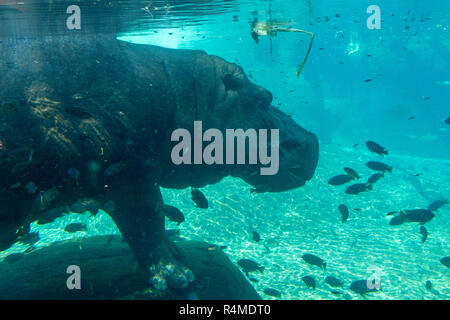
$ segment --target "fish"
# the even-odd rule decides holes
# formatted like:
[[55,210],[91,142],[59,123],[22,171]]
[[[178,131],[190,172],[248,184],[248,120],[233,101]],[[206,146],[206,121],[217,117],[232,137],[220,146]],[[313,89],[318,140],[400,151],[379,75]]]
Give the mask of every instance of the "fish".
[[376,183],[379,180],[384,177],[384,173],[382,172],[377,172],[373,174],[368,178],[367,183],[372,184]]
[[392,172],[393,167],[383,163],[375,161],[370,161],[366,163],[366,166],[370,169],[377,171],[393,173]]
[[347,174],[348,175],[354,179],[352,180],[355,180],[360,179],[360,175],[353,169],[348,167],[344,167],[344,170]]
[[41,191],[34,201],[33,203],[33,207],[39,210],[44,210],[59,196],[59,192],[55,186],[45,191]]
[[325,279],[325,282],[332,287],[342,287],[343,285],[342,281],[341,281],[335,277],[331,276],[327,276]]
[[120,173],[125,166],[125,163],[122,161],[110,165],[108,168],[106,168],[103,174],[105,177],[109,177],[114,176]]
[[381,156],[388,155],[388,151],[383,147],[377,143],[373,141],[368,141],[367,140],[366,145],[370,152],[375,153]]
[[303,260],[307,263],[313,265],[318,266],[324,269],[326,269],[326,264],[324,260],[319,257],[312,254],[304,254],[302,257]]
[[67,173],[71,179],[72,178],[75,181],[76,185],[80,185],[79,184],[80,171],[73,167],[68,169]]
[[259,281],[258,279],[253,277],[249,277],[249,279],[248,277],[249,281],[256,283],[260,282]]
[[72,223],[68,225],[67,225],[64,230],[66,232],[71,233],[80,232],[78,231],[83,232],[87,231],[87,225],[83,223]]
[[373,81],[373,79],[367,79],[363,81],[367,82],[366,83]]
[[345,193],[354,195],[358,195],[360,193],[365,192],[369,190],[372,190],[372,184],[366,183],[358,183],[350,186],[345,190]]
[[422,236],[422,242],[423,244],[426,240],[428,236],[428,232],[426,228],[423,226],[420,227],[420,232]]
[[430,204],[427,209],[431,211],[435,211],[439,210],[442,206],[449,204],[449,200],[448,199],[445,199],[441,200],[436,200],[431,203]]
[[442,258],[440,261],[443,265],[449,268],[450,268],[450,256],[445,256],[447,257]]
[[177,208],[173,206],[167,205],[165,205],[163,211],[164,214],[170,221],[175,222],[179,225],[186,220],[182,212]]
[[422,224],[422,225],[428,222],[434,218],[435,216],[431,211],[424,209],[416,209],[412,210],[401,210],[399,215],[393,218],[390,222],[391,225],[399,225],[405,222],[416,222]]
[[450,117],[448,117],[445,121],[446,124],[449,125],[450,125]]
[[238,261],[238,265],[243,269],[244,273],[248,276],[248,273],[251,272],[258,271],[261,273],[263,273],[264,269],[264,267],[259,265],[258,263],[250,259],[241,259]]
[[430,280],[427,280],[425,284],[426,289],[431,291],[432,289],[432,284]]
[[348,175],[339,175],[332,177],[328,182],[328,184],[336,186],[341,185],[342,185],[351,181],[352,181],[352,177]]
[[27,245],[32,245],[39,241],[40,240],[39,233],[40,232],[35,232],[31,233],[31,232],[19,238],[18,242]]
[[275,289],[271,288],[267,288],[263,290],[266,295],[277,297],[281,297],[281,292]]
[[412,116],[408,118],[408,120],[412,120],[415,119],[415,116]]
[[315,289],[316,287],[316,282],[313,276],[309,275],[307,276],[302,277],[303,282],[305,283],[307,287]]
[[30,182],[26,185],[26,189],[28,193],[29,194],[33,194],[38,190],[37,186],[33,183],[35,182]]
[[376,288],[371,288],[373,289],[368,288],[367,284],[368,280],[355,280],[350,286],[350,290],[361,295],[364,295],[368,293],[378,291]]
[[191,191],[191,197],[194,202],[198,208],[205,209],[209,208],[208,201],[204,195],[201,191],[195,188],[194,187]]
[[259,242],[261,238],[260,237],[259,233],[256,231],[252,231],[252,238],[255,242]]
[[347,206],[343,204],[340,204],[338,207],[338,209],[341,215],[341,222],[344,223],[346,222],[349,216],[349,211]]
[[3,148],[3,143],[1,139],[0,140],[0,152]]

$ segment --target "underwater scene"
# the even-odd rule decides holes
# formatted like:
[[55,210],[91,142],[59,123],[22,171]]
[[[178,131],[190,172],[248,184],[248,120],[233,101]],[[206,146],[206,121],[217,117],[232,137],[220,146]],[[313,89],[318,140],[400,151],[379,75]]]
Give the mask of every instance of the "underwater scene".
[[352,0],[49,0],[0,0],[0,299],[139,299],[239,300],[450,300],[450,3],[445,0],[372,1]]

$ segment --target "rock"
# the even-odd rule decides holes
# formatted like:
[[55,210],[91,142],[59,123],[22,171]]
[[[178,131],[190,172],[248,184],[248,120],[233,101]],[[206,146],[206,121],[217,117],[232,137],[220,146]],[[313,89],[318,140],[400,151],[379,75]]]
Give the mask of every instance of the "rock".
[[[189,294],[194,292],[199,299],[240,299],[256,300],[261,298],[239,270],[220,249],[210,250],[213,245],[204,242],[180,240],[175,242],[185,257],[184,265],[193,271],[196,280],[186,289],[159,291],[148,286],[148,280],[144,278],[142,272],[129,247],[122,237],[115,235],[107,235],[56,242],[49,246],[36,250],[24,255],[20,260],[10,263],[0,261],[0,299],[186,299]],[[81,290],[69,290],[66,285],[66,281],[71,274],[66,274],[68,265],[76,265],[80,267],[81,273]]]

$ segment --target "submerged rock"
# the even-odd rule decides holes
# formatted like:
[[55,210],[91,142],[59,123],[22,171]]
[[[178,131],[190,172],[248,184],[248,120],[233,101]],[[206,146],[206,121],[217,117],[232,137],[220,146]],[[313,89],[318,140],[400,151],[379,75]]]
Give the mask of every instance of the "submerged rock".
[[[229,299],[233,300],[238,299],[254,300],[261,298],[238,269],[221,250],[210,251],[211,244],[195,241],[176,241],[177,246],[183,251],[185,258],[184,265],[192,271],[192,275],[188,277],[188,281],[194,280],[188,288],[174,290],[169,287],[167,290],[159,290],[149,286],[131,251],[122,237],[115,235],[105,235],[57,242],[47,247],[35,250],[27,254],[15,254],[14,259],[10,258],[0,262],[0,299],[185,299],[195,288],[195,293],[198,299],[210,299],[214,300]],[[68,290],[65,284],[69,276],[66,272],[68,265],[78,265],[81,270],[81,290]]]

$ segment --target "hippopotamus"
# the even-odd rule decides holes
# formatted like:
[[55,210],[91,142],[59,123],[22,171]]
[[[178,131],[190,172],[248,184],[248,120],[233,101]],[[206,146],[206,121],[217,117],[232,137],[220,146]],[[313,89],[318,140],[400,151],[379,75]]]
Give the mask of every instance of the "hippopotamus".
[[[0,250],[8,248],[47,210],[75,203],[78,199],[93,198],[103,205],[113,202],[115,207],[109,213],[132,250],[139,264],[152,275],[162,262],[178,262],[177,251],[165,236],[164,202],[159,187],[180,189],[190,187],[198,188],[216,183],[227,176],[241,178],[254,187],[265,185],[270,192],[279,192],[303,186],[313,176],[318,160],[318,140],[316,136],[299,125],[290,117],[272,105],[272,94],[267,90],[251,82],[240,66],[202,51],[169,49],[156,46],[135,44],[98,36],[89,37],[64,36],[22,41],[2,41],[0,45]],[[192,129],[195,120],[202,121],[204,129],[215,128],[224,131],[229,128],[279,129],[279,171],[274,175],[255,174],[262,164],[208,165],[175,165],[171,159],[171,150],[176,143],[171,140],[171,133],[178,128]]]

